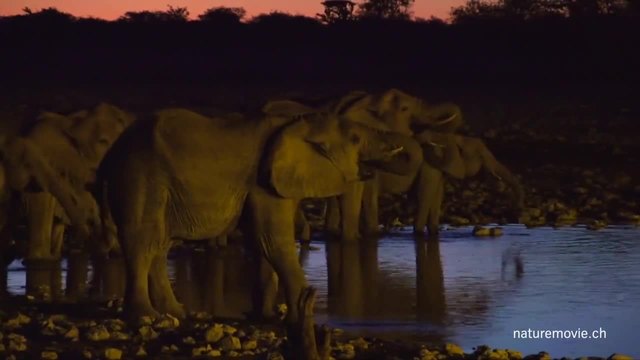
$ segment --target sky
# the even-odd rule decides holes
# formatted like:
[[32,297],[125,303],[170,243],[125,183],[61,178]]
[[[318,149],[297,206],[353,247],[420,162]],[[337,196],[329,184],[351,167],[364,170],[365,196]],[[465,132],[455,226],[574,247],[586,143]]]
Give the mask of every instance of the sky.
[[[187,7],[191,17],[195,18],[206,9],[219,6],[240,7],[246,8],[248,17],[277,10],[294,14],[300,14],[312,16],[322,11],[321,0],[132,0],[0,0],[0,15],[13,15],[22,13],[23,7],[28,7],[35,11],[48,7],[55,7],[59,10],[70,13],[76,16],[90,16],[107,19],[114,19],[128,11],[153,10],[166,10],[168,5],[175,7]],[[447,19],[451,7],[460,5],[466,2],[465,0],[416,0],[412,9],[416,17],[428,18],[432,15],[443,19]],[[354,0],[359,3],[362,0]]]

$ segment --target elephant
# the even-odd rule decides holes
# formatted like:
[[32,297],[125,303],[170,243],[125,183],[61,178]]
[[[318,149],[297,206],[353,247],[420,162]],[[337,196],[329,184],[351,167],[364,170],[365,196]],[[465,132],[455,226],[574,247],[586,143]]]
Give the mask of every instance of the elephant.
[[[330,199],[327,214],[326,227],[330,232],[340,234],[345,241],[357,238],[360,228],[364,234],[374,234],[379,231],[378,210],[378,198],[380,193],[400,193],[410,191],[414,193],[419,207],[414,218],[414,232],[423,233],[428,221],[429,234],[438,234],[440,211],[444,189],[444,174],[461,179],[475,175],[483,168],[489,170],[492,174],[508,183],[511,187],[516,208],[521,208],[523,201],[523,191],[516,177],[502,164],[493,155],[481,139],[456,134],[455,131],[464,123],[460,107],[453,103],[428,104],[417,98],[397,89],[391,89],[381,94],[373,95],[360,91],[350,92],[338,102],[338,111],[343,117],[356,121],[369,124],[385,130],[398,132],[415,138],[422,146],[424,161],[416,172],[408,175],[398,175],[378,170],[371,180],[364,182],[364,188],[354,191],[355,196],[344,195],[339,199]],[[364,221],[360,227],[360,210]],[[420,130],[416,135],[414,129]]]
[[[67,115],[45,112],[40,115],[34,125],[26,131],[22,138],[35,149],[43,162],[47,162],[52,171],[60,175],[64,182],[74,189],[87,214],[90,218],[98,219],[98,208],[93,196],[87,189],[95,180],[95,173],[103,157],[122,131],[134,121],[135,116],[111,104],[101,103],[90,110],[83,110]],[[27,261],[55,260],[60,258],[65,226],[73,224],[73,215],[69,213],[68,207],[63,204],[53,192],[46,189],[34,189],[44,191],[19,191],[27,220],[29,234],[28,235],[26,257]]]
[[161,312],[184,318],[185,312],[172,290],[167,269],[167,254],[173,244],[181,239],[202,240],[214,238],[233,230],[237,222],[246,231],[260,255],[259,261],[264,274],[274,270],[283,287],[288,308],[286,321],[293,344],[299,344],[309,338],[299,333],[307,330],[308,304],[312,304],[314,290],[308,286],[298,259],[294,239],[294,214],[300,199],[334,196],[343,192],[349,183],[359,180],[364,164],[399,174],[415,172],[403,154],[420,147],[412,138],[396,133],[379,131],[358,123],[342,121],[335,114],[323,112],[292,101],[269,101],[263,108],[262,120],[221,125],[218,121],[186,109],[165,109],[157,111],[147,120],[140,120],[126,130],[116,142],[99,168],[97,190],[106,188],[99,185],[106,182],[108,191],[97,196],[99,201],[104,202],[115,224],[126,267],[125,316],[134,321],[141,316],[156,316]]

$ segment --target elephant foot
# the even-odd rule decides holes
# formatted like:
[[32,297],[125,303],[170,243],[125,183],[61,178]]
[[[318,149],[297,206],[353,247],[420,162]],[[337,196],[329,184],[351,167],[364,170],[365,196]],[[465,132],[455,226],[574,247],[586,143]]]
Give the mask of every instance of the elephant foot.
[[153,320],[159,318],[161,314],[157,311],[149,304],[142,304],[139,303],[135,304],[131,304],[125,308],[125,316],[129,322],[142,325],[146,324],[148,319]]
[[177,301],[172,303],[170,302],[157,304],[155,307],[159,313],[164,314],[169,314],[179,319],[185,319],[187,315],[184,305],[179,303]]

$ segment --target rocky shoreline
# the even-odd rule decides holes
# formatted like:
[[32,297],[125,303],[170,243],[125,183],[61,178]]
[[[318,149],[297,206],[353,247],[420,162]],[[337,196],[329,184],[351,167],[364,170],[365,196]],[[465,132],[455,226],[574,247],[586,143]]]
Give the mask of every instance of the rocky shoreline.
[[[131,327],[117,317],[121,309],[118,301],[111,301],[105,304],[85,304],[81,307],[75,307],[76,315],[65,311],[66,315],[55,313],[56,309],[43,304],[29,303],[23,298],[22,304],[14,307],[10,312],[0,312],[0,354],[6,359],[107,359],[111,360],[141,358],[194,359],[217,358],[262,359],[277,360],[286,358],[287,342],[282,327],[275,324],[262,324],[212,318],[204,313],[192,313],[184,322],[167,315],[155,320],[144,319],[138,327]],[[449,343],[435,346],[413,342],[390,341],[376,338],[349,337],[339,329],[332,329],[331,356],[336,359],[392,359],[443,360],[447,359],[490,360],[541,360],[552,359],[546,352],[524,355],[518,351],[506,349],[493,349],[487,346],[479,346],[470,353],[466,353],[457,344]],[[613,354],[606,360],[627,360],[633,358],[620,354]],[[76,313],[82,307],[85,317]],[[590,360],[606,359],[602,357],[589,357]],[[86,314],[93,314],[92,319],[86,318]]]

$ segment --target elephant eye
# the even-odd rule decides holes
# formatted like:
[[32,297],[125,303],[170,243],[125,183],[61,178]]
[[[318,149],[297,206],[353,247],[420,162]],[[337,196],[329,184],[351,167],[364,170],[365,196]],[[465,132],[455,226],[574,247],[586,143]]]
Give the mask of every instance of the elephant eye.
[[359,144],[361,140],[361,137],[357,134],[351,134],[349,139],[352,144]]

